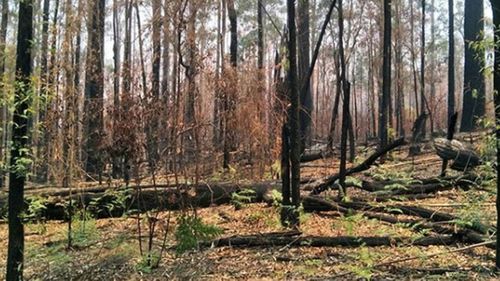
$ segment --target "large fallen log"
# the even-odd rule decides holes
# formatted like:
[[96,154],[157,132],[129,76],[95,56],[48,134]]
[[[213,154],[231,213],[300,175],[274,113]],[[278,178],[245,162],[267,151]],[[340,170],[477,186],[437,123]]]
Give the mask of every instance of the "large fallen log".
[[447,235],[432,236],[415,239],[408,237],[367,237],[345,236],[333,237],[311,236],[288,237],[284,237],[256,235],[249,235],[247,236],[235,236],[217,239],[207,242],[202,243],[200,247],[272,247],[281,246],[320,247],[357,247],[364,246],[368,247],[391,246],[401,246],[405,245],[420,246],[443,245],[451,245],[459,241],[455,237]]
[[[366,170],[370,168],[375,162],[378,158],[395,148],[405,144],[404,138],[400,138],[383,148],[378,150],[364,161],[360,164],[356,166],[346,170],[345,175],[346,176],[361,172]],[[341,176],[337,174],[327,177],[323,178],[314,182],[310,184],[312,186],[308,187],[307,186],[304,188],[312,188],[311,195],[317,195],[331,187]]]
[[[37,216],[50,220],[61,220],[66,219],[68,201],[72,200],[74,208],[84,209],[97,218],[116,217],[132,211],[143,212],[151,210],[165,210],[169,209],[174,210],[192,207],[208,207],[214,204],[217,205],[229,203],[232,199],[233,194],[245,190],[253,190],[252,199],[256,202],[261,202],[266,199],[271,190],[275,189],[280,190],[281,184],[274,182],[263,182],[261,183],[242,184],[226,183],[201,183],[196,186],[181,186],[177,188],[171,187],[164,188],[154,187],[152,188],[134,187],[126,189],[108,189],[103,192],[84,192],[80,193],[76,192],[70,196],[53,196],[40,194],[26,196],[26,202],[27,206],[32,201],[36,200],[38,204],[42,204],[41,213]],[[0,198],[0,206],[4,206],[7,202],[5,198]]]

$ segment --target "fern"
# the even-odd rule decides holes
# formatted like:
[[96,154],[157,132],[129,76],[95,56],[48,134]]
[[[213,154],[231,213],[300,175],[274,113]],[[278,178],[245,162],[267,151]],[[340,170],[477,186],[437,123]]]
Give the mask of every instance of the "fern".
[[179,218],[179,223],[175,233],[175,238],[177,242],[176,250],[179,255],[187,251],[197,249],[200,241],[208,241],[215,238],[223,233],[222,229],[216,226],[203,223],[201,218],[193,216],[184,215]]

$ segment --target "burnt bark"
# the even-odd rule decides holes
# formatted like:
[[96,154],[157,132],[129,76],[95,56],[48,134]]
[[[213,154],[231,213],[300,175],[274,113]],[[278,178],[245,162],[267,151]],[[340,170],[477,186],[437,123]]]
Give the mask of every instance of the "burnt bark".
[[17,41],[15,97],[15,107],[13,116],[12,135],[12,140],[13,144],[11,150],[10,166],[17,168],[11,170],[9,177],[8,218],[9,223],[8,244],[8,248],[6,280],[11,281],[23,280],[24,252],[24,228],[22,220],[22,214],[25,210],[23,202],[24,200],[24,189],[26,177],[29,168],[17,163],[30,156],[24,151],[28,149],[28,128],[29,114],[26,116],[31,100],[30,94],[32,85],[30,79],[32,72],[31,56],[32,52],[33,28],[33,1],[28,0],[19,2],[19,19],[17,35]]
[[482,40],[484,29],[484,0],[465,0],[464,30],[465,50],[464,81],[463,106],[461,126],[461,132],[470,132],[477,128],[477,124],[478,119],[483,117],[485,113],[485,79],[483,71],[485,65],[484,52],[481,48],[475,48],[471,44]]
[[87,44],[88,48],[86,60],[85,89],[84,115],[85,133],[86,138],[85,145],[86,158],[85,171],[91,176],[101,175],[102,167],[101,151],[100,147],[103,135],[104,124],[103,123],[103,106],[104,84],[104,78],[103,74],[104,68],[104,36],[105,0],[99,0],[97,1],[88,3],[88,42]]
[[379,132],[380,146],[381,148],[386,146],[388,142],[388,131],[387,127],[388,119],[388,109],[390,100],[391,92],[391,38],[392,34],[391,13],[391,0],[384,0],[384,30],[383,51],[382,84],[382,96],[380,100],[379,117]]

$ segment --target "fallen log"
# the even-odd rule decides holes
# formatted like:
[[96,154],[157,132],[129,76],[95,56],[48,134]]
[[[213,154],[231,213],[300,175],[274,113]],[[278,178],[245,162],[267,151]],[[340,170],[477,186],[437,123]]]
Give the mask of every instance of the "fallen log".
[[[459,220],[459,218],[453,215],[417,206],[408,206],[399,204],[383,206],[384,207],[373,206],[367,203],[361,202],[343,202],[338,204],[345,208],[350,208],[358,210],[367,211],[387,213],[394,214],[404,214],[404,215],[420,217],[429,220],[433,222],[440,222],[453,223]],[[483,234],[488,234],[490,227],[477,223],[471,226],[463,226],[466,228],[477,232]]]
[[269,247],[284,246],[315,247],[359,247],[364,246],[368,247],[391,246],[390,247],[407,245],[418,246],[445,245],[451,245],[457,242],[457,238],[447,235],[432,236],[415,239],[408,237],[365,237],[347,236],[333,237],[311,236],[287,237],[252,235],[247,236],[235,236],[217,239],[207,242],[201,243],[201,247],[205,248],[214,247]]
[[300,158],[300,162],[303,163],[312,162],[321,159],[325,159],[333,156],[334,154],[332,149],[324,149],[317,151],[307,151],[302,154]]
[[455,234],[457,233],[454,229],[445,227],[441,225],[424,221],[417,220],[403,219],[393,216],[367,211],[360,212],[360,213],[348,208],[341,206],[337,203],[328,201],[324,199],[317,197],[309,196],[303,199],[304,210],[309,211],[327,211],[334,210],[346,214],[360,214],[367,218],[371,219],[375,219],[393,224],[401,223],[407,225],[416,229],[430,229],[439,234]]
[[[195,186],[181,186],[177,188],[170,187],[168,188],[144,188],[140,187],[125,189],[109,189],[104,192],[86,192],[80,193],[76,192],[70,196],[53,196],[40,194],[35,196],[29,195],[25,198],[27,207],[31,201],[36,200],[43,205],[41,212],[38,216],[49,220],[62,220],[66,219],[68,201],[72,200],[73,204],[73,208],[79,208],[85,210],[97,218],[118,217],[128,212],[143,212],[153,210],[175,210],[190,207],[208,207],[214,204],[218,205],[229,203],[232,199],[232,194],[245,190],[254,190],[252,197],[254,202],[262,202],[268,199],[269,192],[274,189],[281,190],[281,184],[273,182],[264,182],[262,183],[241,184],[227,183],[206,183]],[[0,207],[8,202],[4,199],[0,198]]]
[[[395,148],[404,144],[405,144],[404,138],[400,138],[383,148],[378,150],[359,165],[346,170],[345,175],[346,176],[364,171],[370,168],[375,162],[378,158]],[[311,195],[317,195],[331,187],[341,176],[337,173],[336,175],[330,176],[316,181],[312,183],[310,187],[304,187],[307,188],[312,188]]]
[[414,179],[416,180],[404,181],[397,180],[389,181],[362,181],[362,185],[357,187],[367,191],[387,195],[398,195],[421,194],[426,194],[449,190],[459,187],[465,190],[469,189],[471,185],[474,185],[481,179],[474,174],[468,174],[463,176],[440,178]]
[[[429,229],[438,234],[448,234],[452,235],[463,242],[472,243],[481,243],[488,240],[480,234],[475,231],[479,231],[483,234],[487,234],[487,231],[480,231],[487,228],[484,226],[478,228],[468,229],[458,229],[455,227],[447,227],[444,225],[426,221],[406,219],[402,219],[397,217],[376,213],[376,210],[398,215],[402,213],[405,214],[415,214],[416,210],[417,210],[419,214],[423,214],[427,219],[432,219],[432,217],[427,217],[429,213],[429,210],[418,207],[411,209],[401,208],[397,209],[392,206],[386,209],[372,208],[370,212],[364,209],[366,208],[361,208],[362,212],[357,212],[343,205],[347,204],[354,209],[360,209],[360,204],[339,203],[328,201],[322,198],[314,196],[309,196],[304,198],[303,202],[304,210],[307,211],[337,211],[346,214],[360,214],[367,218],[375,219],[393,224],[400,223],[405,224],[417,230]],[[437,219],[452,218],[451,215],[447,216],[443,213],[438,213]],[[494,247],[490,245],[489,247]]]

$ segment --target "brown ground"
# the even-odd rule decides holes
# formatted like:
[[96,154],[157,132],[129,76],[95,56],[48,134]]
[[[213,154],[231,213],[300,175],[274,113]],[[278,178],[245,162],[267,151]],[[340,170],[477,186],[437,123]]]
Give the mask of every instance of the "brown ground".
[[[31,224],[26,227],[26,253],[25,276],[27,280],[244,280],[355,280],[370,276],[372,280],[498,280],[492,271],[494,263],[494,251],[484,247],[480,247],[457,253],[439,255],[428,259],[426,255],[455,249],[465,245],[418,247],[409,245],[401,246],[369,248],[364,247],[354,248],[326,247],[320,248],[300,247],[241,248],[224,247],[192,252],[177,256],[174,250],[168,250],[158,268],[149,273],[142,273],[138,265],[140,258],[138,243],[136,218],[116,218],[87,222],[87,229],[95,227],[93,234],[79,241],[80,248],[69,251],[65,250],[66,223],[60,222],[48,222],[43,225]],[[422,234],[402,225],[396,225],[365,219],[360,216],[346,217],[334,211],[302,215],[301,231],[306,235],[337,236],[341,235],[362,236],[393,236],[416,237]],[[224,230],[223,236],[275,232],[284,230],[279,223],[279,214],[277,208],[264,204],[250,204],[238,211],[229,205],[202,209],[197,212],[204,222],[217,225]],[[455,214],[462,217],[466,214],[475,215],[484,223],[492,224],[495,217],[494,194],[483,190],[462,191],[453,190],[439,193],[435,197],[406,203]],[[377,175],[387,177],[397,177],[411,174],[417,176],[436,176],[441,164],[438,158],[428,153],[416,158],[413,166],[410,159],[404,159],[405,152],[395,153],[393,160],[360,176]],[[338,165],[331,160],[310,163],[313,167],[303,168],[303,177],[315,177],[334,173]],[[4,278],[7,238],[7,225],[1,224],[0,232],[0,279]],[[372,268],[375,264],[402,259],[408,257],[419,257],[409,262],[396,263],[390,266]],[[170,225],[167,243],[169,247],[175,245],[174,235],[175,221]],[[159,229],[155,242],[156,247],[161,245],[163,229]],[[348,191],[352,197],[367,196],[362,192],[352,189]],[[168,212],[161,214],[160,221],[167,218]],[[462,202],[463,206],[445,206]],[[173,219],[179,213],[172,213]],[[348,274],[338,278],[343,272]]]

